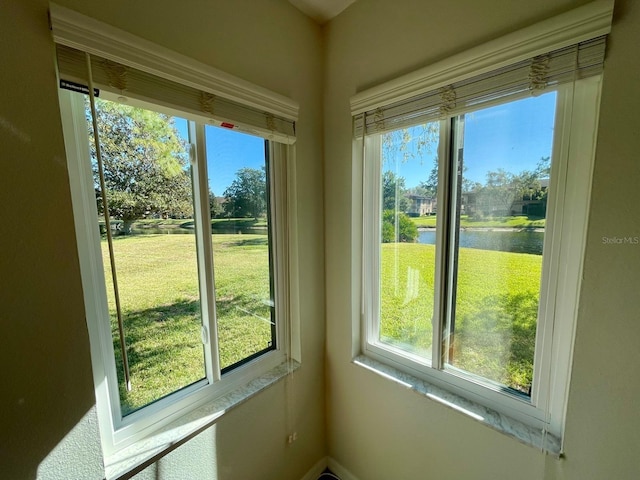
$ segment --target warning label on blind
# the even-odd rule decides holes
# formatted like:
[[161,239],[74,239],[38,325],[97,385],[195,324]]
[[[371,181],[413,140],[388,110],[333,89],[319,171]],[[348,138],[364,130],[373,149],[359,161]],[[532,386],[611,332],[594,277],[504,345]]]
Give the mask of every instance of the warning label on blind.
[[[89,90],[88,86],[74,82],[60,79],[60,88],[76,92],[85,94],[89,94]],[[99,89],[94,87],[94,96],[99,98]]]

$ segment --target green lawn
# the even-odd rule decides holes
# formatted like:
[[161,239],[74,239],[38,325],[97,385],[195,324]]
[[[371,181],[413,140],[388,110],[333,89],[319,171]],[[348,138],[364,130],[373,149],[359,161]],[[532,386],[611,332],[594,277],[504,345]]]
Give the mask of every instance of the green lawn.
[[[195,236],[186,234],[170,235],[147,235],[115,237],[114,248],[131,375],[132,391],[128,393],[124,387],[111,276],[107,271],[108,291],[123,411],[130,412],[204,377],[203,348],[200,338],[201,312],[198,289]],[[216,304],[219,329],[220,361],[223,368],[268,347],[271,340],[267,236],[263,235],[213,235],[216,291]],[[106,242],[102,242],[104,263],[108,265]]]
[[[530,218],[524,215],[503,217],[489,218],[481,220],[476,220],[471,218],[466,215],[461,215],[461,227],[468,228],[544,228],[545,224],[545,219]],[[436,226],[436,215],[432,216],[411,217],[411,220],[419,227],[430,227],[432,228]]]
[[[130,412],[204,377],[203,349],[200,339],[201,320],[194,235],[185,234],[117,236],[114,243],[133,390],[129,392],[124,388],[112,288],[108,288],[123,411]],[[527,390],[531,383],[537,304],[541,264],[541,256],[467,249],[460,249],[456,323],[451,362],[455,366],[523,391]],[[267,236],[263,235],[219,235],[212,236],[215,259],[216,305],[219,324],[220,357],[222,368],[268,347],[271,337],[269,297]],[[431,342],[431,319],[433,312],[434,246],[414,243],[382,244],[382,295],[381,340],[394,344],[401,344],[419,354],[428,355]],[[104,259],[107,266],[106,242],[102,242]]]
[[[456,296],[456,316],[450,361],[454,366],[524,392],[528,391],[531,383],[542,256],[462,248],[460,252]],[[382,244],[381,271],[381,341],[400,346],[430,359],[434,294],[434,245],[404,244]]]

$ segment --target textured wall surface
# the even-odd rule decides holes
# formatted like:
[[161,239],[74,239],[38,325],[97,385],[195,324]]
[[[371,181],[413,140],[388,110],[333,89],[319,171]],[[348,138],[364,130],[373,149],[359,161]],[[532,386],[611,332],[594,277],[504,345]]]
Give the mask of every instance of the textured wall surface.
[[[2,232],[0,325],[3,333],[0,414],[0,477],[9,479],[46,478],[103,478],[102,463],[95,422],[93,386],[89,350],[57,96],[53,44],[47,22],[48,1],[0,0],[0,108]],[[64,0],[57,3],[167,47],[246,80],[292,98],[300,104],[297,143],[296,185],[298,190],[301,318],[303,366],[297,371],[289,394],[282,381],[225,415],[217,424],[139,474],[139,478],[298,479],[325,454],[324,397],[324,308],[322,166],[322,37],[320,28],[285,0],[240,0],[232,2],[114,1],[86,1]],[[286,442],[289,424],[298,432],[298,440],[289,447]]]
[[[37,0],[23,2],[3,0],[0,4],[0,183],[0,252],[0,329],[2,336],[0,386],[0,476],[9,479],[34,479],[42,462],[47,459],[53,468],[65,460],[70,471],[83,473],[78,478],[102,478],[102,471],[97,432],[91,418],[94,399],[89,350],[65,156],[57,98],[56,78],[53,66],[53,47],[47,21],[48,2]],[[89,458],[72,457],[61,447],[53,454],[66,437],[72,444],[83,438]]]
[[[353,301],[351,277],[357,274],[351,240],[352,183],[350,97],[357,92],[476,45],[585,3],[581,0],[393,0],[359,0],[321,30],[284,0],[244,0],[203,2],[62,0],[61,4],[299,101],[296,186],[299,192],[300,290],[303,364],[288,396],[283,381],[225,415],[219,422],[138,475],[140,480],[184,478],[245,479],[298,479],[327,453],[362,480],[422,478],[426,479],[623,480],[637,478],[640,467],[640,424],[635,407],[640,389],[635,373],[639,370],[640,246],[604,244],[602,237],[640,235],[635,198],[640,179],[638,116],[640,109],[640,63],[638,59],[640,4],[631,0],[618,0],[607,55],[586,255],[565,438],[566,459],[555,460],[351,364],[359,304]],[[0,477],[11,479],[50,478],[102,479],[88,341],[57,98],[52,42],[47,23],[47,1],[0,0],[0,246],[0,328],[3,335],[0,410]],[[285,442],[289,420],[298,432],[298,441],[289,447]]]
[[640,470],[640,421],[633,406],[640,393],[640,383],[633,373],[640,367],[639,330],[640,299],[636,293],[640,284],[640,245],[603,245],[602,236],[640,236],[640,226],[634,198],[640,178],[638,123],[637,111],[640,106],[638,48],[640,25],[640,5],[631,1],[617,1],[606,63],[586,255],[565,438],[566,458],[557,461],[487,428],[454,411],[424,399],[401,387],[349,363],[358,346],[354,341],[360,307],[350,278],[360,273],[351,267],[359,252],[352,250],[350,231],[355,228],[348,207],[354,196],[349,98],[356,93],[492,39],[588,2],[569,0],[461,0],[453,2],[444,0],[359,0],[325,27],[326,48],[325,113],[325,175],[328,419],[329,454],[362,480],[397,479],[572,479],[636,479]]

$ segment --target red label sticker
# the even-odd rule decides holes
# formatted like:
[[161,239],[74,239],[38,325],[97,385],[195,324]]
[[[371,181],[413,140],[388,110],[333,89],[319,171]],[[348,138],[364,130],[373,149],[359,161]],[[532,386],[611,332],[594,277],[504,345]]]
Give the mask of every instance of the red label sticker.
[[234,125],[230,123],[224,122],[222,122],[220,127],[232,129],[234,128]]

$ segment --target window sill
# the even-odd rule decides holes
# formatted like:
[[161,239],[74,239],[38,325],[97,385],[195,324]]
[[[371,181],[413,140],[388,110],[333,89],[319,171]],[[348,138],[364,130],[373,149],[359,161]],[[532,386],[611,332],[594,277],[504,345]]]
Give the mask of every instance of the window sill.
[[227,411],[239,405],[261,391],[269,387],[300,367],[298,362],[292,361],[290,365],[286,362],[277,366],[261,376],[240,387],[228,394],[214,400],[189,413],[160,429],[153,434],[105,458],[105,474],[107,480],[122,480],[130,478],[197,435],[210,426]]
[[359,355],[352,361],[355,365],[359,366],[413,390],[415,392],[461,413],[495,430],[519,441],[524,444],[541,450],[551,455],[561,457],[561,444],[560,439],[550,433],[545,434],[539,429],[534,428],[521,422],[496,411],[435,386],[404,372],[363,355]]

